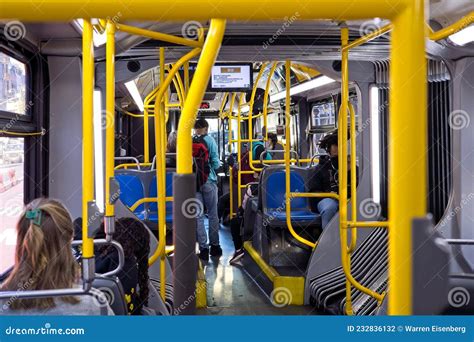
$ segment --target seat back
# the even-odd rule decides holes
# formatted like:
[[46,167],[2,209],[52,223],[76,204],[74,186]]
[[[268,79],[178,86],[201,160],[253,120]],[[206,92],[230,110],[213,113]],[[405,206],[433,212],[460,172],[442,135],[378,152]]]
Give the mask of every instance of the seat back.
[[[116,174],[115,177],[120,187],[120,199],[126,206],[130,207],[139,200],[145,197],[144,188],[143,184],[138,175],[131,173],[126,173]],[[145,209],[144,204],[140,204],[135,210],[135,212],[143,212]]]
[[126,304],[124,291],[122,285],[117,277],[106,277],[96,276],[92,284],[92,287],[99,290],[103,293],[115,315],[128,315],[127,305]]
[[[285,187],[286,175],[284,167],[280,166],[276,166],[274,167],[266,167],[262,173],[259,188],[259,193],[263,211],[265,212],[277,210],[284,210],[285,206],[286,186]],[[307,191],[305,183],[306,175],[306,170],[298,167],[290,167],[290,192],[305,192]],[[291,211],[307,210],[310,208],[308,199],[297,197],[291,200]]]
[[[173,175],[175,171],[174,169],[167,169],[166,174],[166,197],[172,197],[173,195],[173,189],[172,185],[173,179]],[[149,197],[157,197],[157,193],[156,174],[152,179],[150,183],[149,190]],[[173,203],[171,202],[166,202],[166,212],[167,216],[172,214],[172,209]],[[157,203],[153,202],[154,203],[150,203],[150,211],[152,212],[156,212],[157,210]]]

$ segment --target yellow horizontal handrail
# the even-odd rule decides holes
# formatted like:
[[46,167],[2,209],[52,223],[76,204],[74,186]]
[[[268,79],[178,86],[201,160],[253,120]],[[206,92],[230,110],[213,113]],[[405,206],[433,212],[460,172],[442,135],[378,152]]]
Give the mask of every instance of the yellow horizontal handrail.
[[118,23],[116,23],[117,30],[131,34],[146,37],[157,40],[170,43],[187,46],[195,48],[201,48],[203,44],[200,41],[192,40],[167,34],[140,28]]
[[467,15],[463,17],[459,20],[452,24],[438,31],[434,32],[430,30],[429,38],[434,41],[440,40],[445,38],[465,28],[473,23],[474,23],[474,10]]
[[342,47],[341,50],[349,50],[372,40],[392,30],[392,26],[393,25],[389,24],[375,31],[361,37],[348,44],[347,45]]
[[150,166],[153,164],[151,163],[147,163],[143,162],[145,163],[126,163],[117,165],[114,169],[116,170],[123,169],[128,169],[128,167],[135,166]]
[[341,222],[343,228],[349,229],[352,228],[370,228],[379,227],[388,228],[390,224],[389,223],[388,221],[356,221],[358,222],[351,221]]
[[290,197],[295,198],[295,197],[302,198],[323,198],[321,197],[328,198],[332,198],[336,200],[339,200],[339,195],[336,193],[312,193],[294,192],[290,192],[289,195]]
[[[158,199],[155,197],[153,198],[144,198],[140,199],[137,201],[130,207],[129,208],[132,212],[136,210],[140,204],[157,202]],[[165,197],[165,201],[167,202],[171,202],[175,199],[172,197]]]

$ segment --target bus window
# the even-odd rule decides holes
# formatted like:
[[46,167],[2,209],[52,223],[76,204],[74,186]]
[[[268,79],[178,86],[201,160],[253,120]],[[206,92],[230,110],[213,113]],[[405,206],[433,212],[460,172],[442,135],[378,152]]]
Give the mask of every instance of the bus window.
[[25,115],[27,111],[26,104],[26,65],[19,61],[0,51],[0,111],[12,113],[21,115]]
[[24,203],[23,179],[24,169],[24,138],[12,138],[0,137],[0,274],[13,264],[16,241],[16,225],[18,218],[22,211]]

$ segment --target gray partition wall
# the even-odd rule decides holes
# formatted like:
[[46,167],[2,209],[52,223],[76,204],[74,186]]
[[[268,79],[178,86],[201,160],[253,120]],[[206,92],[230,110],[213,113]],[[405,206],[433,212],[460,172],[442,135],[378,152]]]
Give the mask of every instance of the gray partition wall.
[[50,85],[49,138],[49,196],[61,200],[71,212],[73,218],[81,216],[82,182],[82,86],[81,58],[77,57],[55,57],[49,56],[48,60]]

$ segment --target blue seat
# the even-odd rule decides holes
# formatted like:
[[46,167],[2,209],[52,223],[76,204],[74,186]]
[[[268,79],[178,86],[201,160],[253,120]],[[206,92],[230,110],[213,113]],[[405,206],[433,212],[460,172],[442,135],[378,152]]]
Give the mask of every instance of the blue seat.
[[[285,194],[286,196],[285,185],[285,179],[286,175],[284,170],[272,170],[270,174],[267,175],[262,189],[265,197],[264,206],[264,214],[276,223],[285,223],[286,219]],[[308,198],[300,197],[295,197],[290,200],[291,212],[291,222],[304,222],[309,223],[319,220],[319,215],[311,211]],[[306,192],[305,180],[302,173],[292,169],[290,176],[290,192]]]
[[[119,184],[120,188],[120,200],[129,208],[139,200],[145,197],[143,184],[138,176],[130,174],[116,174],[115,178]],[[146,218],[146,212],[144,204],[140,204],[133,212],[138,219],[143,220]]]
[[[172,185],[173,177],[174,172],[167,171],[166,176],[166,197],[172,197],[173,195]],[[154,222],[158,222],[157,203],[153,202],[154,203],[150,203],[150,209],[149,220]],[[173,218],[172,215],[173,202],[166,202],[166,223],[172,223]],[[149,191],[149,197],[157,197],[157,192],[156,175],[152,180],[150,184]]]

